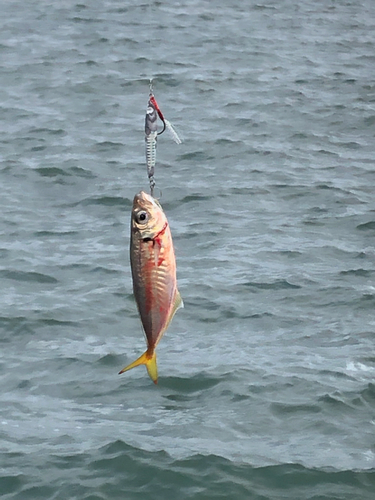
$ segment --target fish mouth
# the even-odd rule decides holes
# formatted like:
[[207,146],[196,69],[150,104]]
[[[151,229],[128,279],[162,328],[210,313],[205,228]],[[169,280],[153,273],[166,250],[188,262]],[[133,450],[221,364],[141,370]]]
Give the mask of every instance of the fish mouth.
[[139,206],[140,207],[145,209],[151,205],[151,207],[159,209],[161,208],[160,204],[150,195],[144,192],[145,191],[141,191],[136,195],[135,195],[133,203],[133,207]]
[[143,191],[140,191],[139,193],[135,195],[134,200],[134,202],[143,202],[145,201],[152,202],[152,198],[151,195],[148,194]]

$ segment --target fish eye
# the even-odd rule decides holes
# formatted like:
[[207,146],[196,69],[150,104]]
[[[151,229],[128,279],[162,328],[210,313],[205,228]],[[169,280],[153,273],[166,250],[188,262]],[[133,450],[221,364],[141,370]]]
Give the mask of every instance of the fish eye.
[[136,221],[139,223],[143,223],[147,221],[148,217],[148,215],[146,211],[139,211],[136,215]]

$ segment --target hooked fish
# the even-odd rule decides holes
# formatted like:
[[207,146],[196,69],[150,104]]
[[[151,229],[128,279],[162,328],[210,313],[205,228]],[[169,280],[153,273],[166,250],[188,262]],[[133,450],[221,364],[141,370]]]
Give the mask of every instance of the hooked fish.
[[177,285],[176,274],[176,263],[172,239],[168,221],[160,204],[151,196],[142,191],[134,197],[132,212],[130,255],[134,294],[147,342],[147,350],[135,361],[120,371],[120,374],[142,364],[146,366],[149,375],[156,385],[158,379],[155,349],[170,323],[175,313],[183,304]]

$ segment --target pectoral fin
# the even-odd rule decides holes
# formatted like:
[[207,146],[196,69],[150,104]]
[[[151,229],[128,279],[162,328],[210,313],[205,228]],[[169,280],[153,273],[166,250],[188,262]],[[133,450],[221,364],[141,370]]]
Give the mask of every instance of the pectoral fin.
[[175,298],[171,312],[165,327],[164,330],[165,331],[168,327],[174,316],[177,310],[184,307],[184,305],[180,294],[177,290],[176,293]]

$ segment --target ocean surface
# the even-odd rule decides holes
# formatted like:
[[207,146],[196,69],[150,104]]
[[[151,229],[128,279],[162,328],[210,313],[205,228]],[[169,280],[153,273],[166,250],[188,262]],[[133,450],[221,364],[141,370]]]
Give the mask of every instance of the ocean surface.
[[[375,496],[375,4],[374,0],[199,0],[163,1],[113,0],[1,1],[0,27],[0,284],[0,496],[2,500],[218,500],[373,500]],[[179,286],[184,303],[158,347],[159,384],[153,385],[143,366],[119,376],[117,372],[143,352],[145,343],[132,291],[129,257],[130,208],[136,192],[148,189],[144,147],[144,120],[151,76],[157,101],[184,141],[178,146],[166,133],[158,139],[156,174],[157,194],[169,219],[176,251]]]

